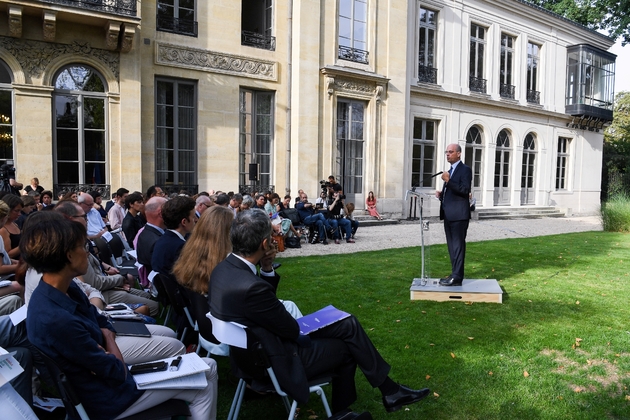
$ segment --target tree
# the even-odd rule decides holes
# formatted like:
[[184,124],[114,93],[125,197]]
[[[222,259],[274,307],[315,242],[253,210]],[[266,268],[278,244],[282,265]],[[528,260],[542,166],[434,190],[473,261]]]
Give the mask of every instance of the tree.
[[576,22],[584,25],[592,29],[608,31],[608,35],[616,40],[621,37],[623,46],[630,43],[630,6],[630,0],[593,0],[589,1],[579,0],[531,0],[531,3],[535,4]]
[[630,92],[626,91],[622,91],[616,95],[614,108],[613,121],[609,127],[607,127],[604,133],[604,141],[602,175],[602,194],[608,196],[623,192],[627,193],[630,186]]

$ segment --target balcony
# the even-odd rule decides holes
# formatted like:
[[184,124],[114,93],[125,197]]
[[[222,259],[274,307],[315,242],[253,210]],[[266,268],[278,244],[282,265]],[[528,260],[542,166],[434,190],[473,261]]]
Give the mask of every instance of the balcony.
[[156,26],[157,30],[161,31],[174,33],[189,36],[198,37],[198,23],[195,21],[175,18],[170,16],[161,16],[158,14],[156,18]]
[[64,5],[82,9],[86,9],[124,16],[137,17],[137,0],[41,0],[41,3],[45,3],[59,5]]
[[505,84],[501,83],[500,86],[500,97],[514,100],[515,98],[515,86],[513,85]]
[[109,199],[110,197],[111,186],[108,184],[77,184],[64,183],[60,184],[53,184],[53,199],[56,199],[61,195],[71,192],[77,193],[82,192],[86,192],[95,191],[101,194],[104,199]]
[[422,65],[419,65],[418,70],[418,82],[422,83],[437,84],[437,70],[438,69]]
[[487,83],[486,79],[479,78],[470,76],[469,81],[469,88],[471,91],[485,94],[487,90],[487,86],[486,88]]
[[266,185],[255,183],[248,185],[243,184],[239,185],[239,193],[243,195],[249,195],[253,196],[254,193],[265,193],[268,191],[275,192],[275,185]]
[[274,51],[276,47],[276,41],[275,37],[262,34],[254,32],[246,31],[242,31],[241,45],[247,46]]
[[187,192],[190,196],[195,195],[200,191],[198,191],[199,185],[176,184],[170,183],[171,184],[161,185],[162,189],[167,196],[169,196],[172,194],[179,194],[183,191]]
[[536,104],[540,104],[540,92],[533,90],[527,90],[527,102],[529,103]]
[[339,47],[338,58],[341,59],[355,62],[364,64],[368,64],[368,57],[369,53],[366,51],[358,49],[340,45]]

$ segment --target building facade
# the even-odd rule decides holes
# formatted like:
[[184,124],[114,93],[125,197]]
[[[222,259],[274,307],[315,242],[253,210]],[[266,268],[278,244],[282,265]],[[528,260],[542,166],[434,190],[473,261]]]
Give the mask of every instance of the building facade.
[[282,195],[303,189],[311,196],[319,194],[319,181],[333,174],[343,183],[345,195],[361,209],[369,190],[377,195],[382,212],[406,216],[405,194],[412,187],[428,193],[441,186],[430,175],[447,168],[443,154],[447,144],[460,143],[465,161],[474,167],[474,194],[480,206],[553,206],[577,213],[592,213],[599,208],[603,125],[612,118],[614,56],[605,52],[613,41],[536,7],[513,0],[494,0],[490,2],[374,0],[297,1],[243,0],[208,2],[189,0],[86,0],[0,1],[0,160],[14,160],[21,182],[36,176],[47,189],[87,188],[143,190],[154,183],[173,191],[229,190],[249,192],[272,189]]

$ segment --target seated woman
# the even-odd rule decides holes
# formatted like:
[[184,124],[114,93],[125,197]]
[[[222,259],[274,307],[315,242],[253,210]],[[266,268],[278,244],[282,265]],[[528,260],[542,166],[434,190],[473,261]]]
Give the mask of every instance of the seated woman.
[[370,215],[371,216],[375,217],[379,220],[383,219],[381,215],[378,212],[376,207],[377,201],[372,191],[369,191],[368,196],[366,200],[366,209]]
[[2,201],[6,203],[10,209],[8,217],[5,223],[0,228],[0,234],[3,240],[5,249],[10,258],[19,258],[19,246],[21,231],[15,222],[20,217],[23,206],[22,201],[20,197],[12,194],[9,194],[2,197]]
[[[4,243],[0,240],[0,280],[11,280],[11,283],[7,286],[0,288],[0,298],[13,294],[19,294],[23,299],[23,287],[16,281],[12,281],[17,268],[18,263],[19,262],[10,258],[4,247]],[[6,203],[0,200],[0,226],[4,226],[8,218],[10,210]]]
[[208,383],[205,388],[198,390],[166,389],[142,391],[138,390],[116,343],[113,328],[106,318],[98,313],[95,307],[90,304],[86,295],[73,281],[74,277],[84,275],[88,266],[88,253],[85,248],[86,230],[81,224],[64,219],[61,215],[47,220],[43,223],[36,223],[39,215],[49,212],[37,212],[25,229],[20,244],[20,250],[26,263],[42,274],[42,278],[32,295],[27,317],[28,338],[38,349],[54,360],[67,377],[91,419],[113,419],[134,414],[173,398],[182,399],[189,402],[192,419],[216,419],[217,385],[216,363],[210,359],[204,359],[211,369],[205,373]]
[[[221,206],[213,206],[205,211],[197,223],[190,237],[186,242],[173,269],[173,273],[178,281],[184,288],[207,297],[208,293],[210,275],[215,267],[231,253],[230,231],[234,218],[233,213],[228,208]],[[285,308],[295,318],[300,318],[302,314],[296,305],[290,301],[283,301]],[[205,302],[207,306],[203,308],[204,313],[210,312],[208,300],[206,297]],[[198,299],[190,299],[196,301]]]
[[[301,236],[294,227],[290,219],[284,218],[277,215],[276,217],[280,220],[278,232],[281,235],[286,237],[291,231],[292,235],[299,238]],[[282,209],[280,206],[280,197],[277,193],[273,193],[270,200],[265,204],[265,212],[271,216],[281,211]],[[272,225],[275,231],[277,225],[272,221]]]

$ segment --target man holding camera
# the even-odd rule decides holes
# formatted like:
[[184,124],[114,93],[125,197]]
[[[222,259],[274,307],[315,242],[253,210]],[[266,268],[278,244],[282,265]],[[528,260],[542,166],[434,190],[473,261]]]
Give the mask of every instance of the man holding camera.
[[350,220],[344,218],[341,212],[342,208],[346,213],[344,201],[346,197],[341,190],[333,192],[333,201],[328,207],[328,222],[332,229],[334,229],[334,235],[335,243],[339,245],[341,236],[339,229],[346,233],[346,243],[355,243],[354,239],[352,239],[352,229]]
[[313,203],[309,203],[306,193],[302,192],[300,194],[300,202],[296,206],[302,222],[307,225],[314,225],[317,227],[319,236],[318,237],[320,243],[327,245],[326,233],[325,231],[327,223],[325,217],[320,213],[315,213]]
[[19,191],[22,189],[23,185],[15,180],[16,170],[12,163],[6,163],[0,166],[0,179],[2,183],[0,190],[5,191],[12,194],[20,195]]

